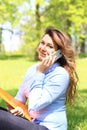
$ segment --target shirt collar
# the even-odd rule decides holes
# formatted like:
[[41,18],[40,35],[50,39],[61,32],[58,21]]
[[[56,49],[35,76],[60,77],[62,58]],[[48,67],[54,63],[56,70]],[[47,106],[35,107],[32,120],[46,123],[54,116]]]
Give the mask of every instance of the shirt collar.
[[57,62],[55,63],[44,73],[47,74],[53,71],[56,67],[60,66],[61,65]]

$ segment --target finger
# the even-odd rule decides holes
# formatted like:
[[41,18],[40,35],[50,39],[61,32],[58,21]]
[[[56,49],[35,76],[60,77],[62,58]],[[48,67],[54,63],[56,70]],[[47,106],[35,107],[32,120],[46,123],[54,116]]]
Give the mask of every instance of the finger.
[[14,115],[23,116],[24,115],[23,111],[20,107],[16,107],[15,109],[10,110],[10,112]]
[[46,64],[49,68],[53,63],[53,61],[54,61],[52,56],[48,56],[50,57],[48,59]]
[[17,113],[14,113],[20,116],[24,115],[22,108],[18,107],[15,108],[17,109],[15,109]]
[[52,59],[52,65],[56,60],[56,56],[53,56]]
[[42,62],[44,66],[48,66],[50,62],[50,56],[47,55],[43,60]]
[[11,109],[10,111],[13,115],[14,114],[16,113],[15,109]]

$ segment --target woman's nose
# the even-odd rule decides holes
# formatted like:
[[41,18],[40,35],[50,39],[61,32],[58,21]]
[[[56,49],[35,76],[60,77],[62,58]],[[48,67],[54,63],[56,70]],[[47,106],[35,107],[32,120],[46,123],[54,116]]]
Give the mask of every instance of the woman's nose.
[[46,50],[46,45],[42,45],[41,48],[42,50]]

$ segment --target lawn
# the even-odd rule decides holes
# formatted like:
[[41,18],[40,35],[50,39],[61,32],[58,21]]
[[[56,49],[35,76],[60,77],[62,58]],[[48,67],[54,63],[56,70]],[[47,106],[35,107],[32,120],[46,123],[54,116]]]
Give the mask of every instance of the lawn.
[[[67,106],[67,111],[68,123],[69,127],[68,130],[87,130],[87,85],[86,87],[87,83],[87,79],[86,81],[87,73],[87,68],[86,70],[87,64],[87,60],[86,58],[84,59],[78,59],[77,62],[77,70],[79,77],[79,83],[78,87],[80,96],[79,95],[79,99],[78,99],[76,104],[75,104],[74,108],[71,108]],[[12,58],[14,59],[10,58],[12,59],[4,59],[0,60],[0,87],[4,88],[7,91],[12,95],[15,96],[15,95],[23,80],[25,74],[28,68],[36,62],[32,61],[31,61],[27,58]],[[6,107],[6,105],[0,98],[0,106],[2,106]]]

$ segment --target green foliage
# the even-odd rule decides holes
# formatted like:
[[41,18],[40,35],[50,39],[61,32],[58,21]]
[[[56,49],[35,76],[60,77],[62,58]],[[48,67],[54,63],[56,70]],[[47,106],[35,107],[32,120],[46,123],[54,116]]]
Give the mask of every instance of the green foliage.
[[[82,41],[81,36],[84,35],[84,39],[85,38],[83,42],[85,42],[87,31],[87,1],[85,0],[66,0],[66,2],[63,0],[48,0],[50,1],[44,0],[36,0],[35,3],[32,4],[31,0],[18,0],[20,1],[12,0],[0,0],[0,27],[3,27],[3,24],[7,22],[10,22],[11,27],[11,31],[14,32],[14,27],[16,27],[20,33],[21,32],[22,32],[22,36],[21,37],[22,43],[29,47],[31,51],[31,46],[34,45],[33,48],[34,48],[33,51],[36,47],[34,43],[33,45],[34,42],[38,42],[43,34],[42,34],[44,30],[47,26],[54,26],[68,33],[71,38],[74,37],[74,40],[72,39],[77,50],[79,46],[82,47],[81,44],[82,44],[81,39]],[[37,6],[38,4],[38,8],[36,8]],[[27,44],[29,45],[26,45]]]
[[53,0],[55,1],[50,0],[49,2],[50,2],[48,6],[46,7],[44,12],[46,12],[42,15],[45,17],[43,24],[44,27],[48,26],[49,24],[52,25],[53,25],[64,31],[68,33],[71,37],[71,39],[73,35],[74,39],[74,44],[76,48],[77,49],[79,45],[80,41],[80,35],[82,35],[82,34],[86,36],[87,30],[87,10],[86,5],[87,7],[87,1],[79,0],[73,0],[75,1],[70,0],[66,0],[66,2],[63,0]]
[[[19,22],[16,23],[16,20],[19,19],[20,14],[19,14],[17,6],[21,3],[20,2],[20,0],[19,1],[19,2],[18,2],[14,0],[10,1],[12,0],[2,0],[4,1],[0,0],[0,11],[1,15],[0,16],[0,21],[1,19],[0,24],[6,23],[4,22],[8,21],[11,22],[12,25],[15,25]],[[14,24],[15,22],[16,24]],[[3,14],[4,14],[4,15],[3,16]]]

